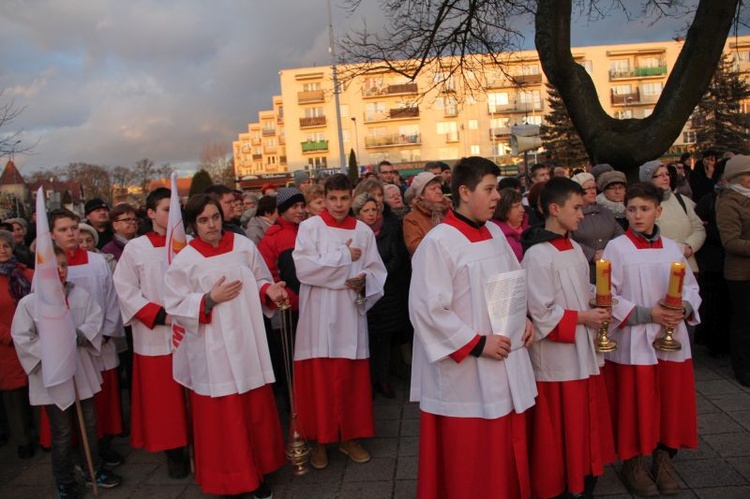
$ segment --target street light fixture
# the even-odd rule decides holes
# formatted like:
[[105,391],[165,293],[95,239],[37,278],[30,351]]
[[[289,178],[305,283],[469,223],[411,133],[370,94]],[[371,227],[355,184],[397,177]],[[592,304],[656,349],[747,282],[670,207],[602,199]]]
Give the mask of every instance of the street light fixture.
[[351,117],[351,121],[352,121],[354,125],[355,137],[355,148],[357,159],[357,164],[359,167],[360,160],[359,151],[358,130],[356,119],[356,117]]

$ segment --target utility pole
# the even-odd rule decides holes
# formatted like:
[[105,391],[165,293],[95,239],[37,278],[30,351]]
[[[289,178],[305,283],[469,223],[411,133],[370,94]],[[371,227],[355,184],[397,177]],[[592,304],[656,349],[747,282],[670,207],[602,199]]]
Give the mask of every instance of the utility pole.
[[334,94],[336,118],[338,138],[338,146],[340,154],[340,164],[339,169],[343,172],[346,167],[345,151],[343,145],[343,135],[340,111],[340,101],[339,97],[340,89],[338,81],[336,62],[335,58],[334,39],[333,27],[330,0],[327,0],[327,9],[329,25],[329,52],[331,59],[331,64],[333,76]]

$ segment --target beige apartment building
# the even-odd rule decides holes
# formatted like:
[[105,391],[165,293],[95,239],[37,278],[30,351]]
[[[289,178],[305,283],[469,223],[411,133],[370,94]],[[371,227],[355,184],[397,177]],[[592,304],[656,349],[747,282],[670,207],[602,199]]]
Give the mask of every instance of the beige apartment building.
[[[371,72],[342,84],[339,99],[342,145],[339,141],[332,70],[331,66],[288,69],[280,72],[281,96],[273,96],[273,109],[259,112],[258,118],[232,143],[237,177],[281,175],[296,170],[339,169],[342,146],[347,159],[350,150],[354,150],[360,165],[374,165],[383,160],[391,161],[399,170],[413,170],[432,160],[452,161],[464,156],[477,155],[488,157],[500,164],[519,163],[523,157],[511,155],[510,140],[511,126],[522,124],[542,124],[549,109],[545,77],[535,50],[502,55],[507,62],[501,67],[489,63],[472,76],[478,83],[479,91],[465,90],[463,81],[446,80],[433,72],[424,72],[413,82],[399,75],[386,72]],[[615,118],[644,118],[652,112],[682,46],[680,39],[660,42],[572,48],[573,56],[590,74],[596,86],[602,107]],[[725,50],[733,55],[738,71],[750,72],[750,36],[728,39]],[[671,149],[672,154],[689,151],[696,138],[690,120]],[[348,68],[338,67],[339,74],[344,74]]]

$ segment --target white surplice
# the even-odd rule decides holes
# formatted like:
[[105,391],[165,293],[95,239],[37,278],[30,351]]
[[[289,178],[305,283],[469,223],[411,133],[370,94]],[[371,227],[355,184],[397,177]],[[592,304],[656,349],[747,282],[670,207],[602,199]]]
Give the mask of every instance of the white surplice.
[[144,235],[128,242],[123,251],[113,276],[113,280],[117,293],[124,323],[132,327],[134,352],[140,355],[155,356],[167,355],[171,353],[171,327],[164,325],[155,325],[153,330],[136,318],[136,314],[150,303],[164,307],[164,277],[167,270],[166,246],[155,247],[148,236]]
[[[83,400],[90,398],[101,389],[102,380],[99,364],[96,360],[100,354],[102,344],[101,327],[103,318],[101,310],[96,301],[82,288],[74,285],[67,293],[67,300],[73,324],[89,341],[89,345],[76,347],[77,359],[76,373],[73,377],[79,398]],[[29,378],[29,398],[32,406],[55,404],[49,395],[42,378],[41,347],[39,340],[38,325],[34,318],[37,316],[33,293],[21,299],[18,304],[11,328],[13,340],[20,361]],[[66,382],[73,383],[73,379]]]
[[413,272],[409,297],[410,318],[415,329],[410,400],[420,402],[421,411],[443,416],[497,419],[512,412],[521,413],[532,406],[537,393],[533,371],[527,349],[519,345],[511,345],[512,351],[504,361],[469,355],[458,364],[449,356],[471,342],[477,334],[484,335],[493,333],[485,296],[485,286],[488,278],[497,274],[520,269],[520,265],[500,228],[491,223],[485,225],[493,238],[473,243],[455,227],[444,222],[432,229],[422,241],[412,259]]
[[[185,349],[185,354],[174,358],[174,376],[176,381],[201,395],[217,397],[233,394],[241,394],[275,381],[262,316],[265,312],[270,318],[271,312],[260,301],[260,291],[263,286],[273,284],[273,279],[259,252],[249,239],[226,232],[222,241],[232,243],[230,251],[206,257],[193,245],[202,244],[200,240],[192,242],[176,256],[166,273],[164,303],[166,312],[175,317],[187,330],[179,349]],[[199,320],[203,298],[223,275],[228,283],[240,279],[243,285],[239,295],[234,299],[217,304],[213,309],[210,324],[201,324]]]
[[522,265],[528,271],[528,306],[535,328],[536,340],[529,349],[537,381],[548,382],[586,379],[593,375],[599,374],[603,359],[602,355],[596,352],[593,341],[597,331],[582,324],[577,324],[573,343],[554,341],[546,337],[558,326],[562,326],[561,321],[567,311],[583,311],[591,308],[589,304],[592,291],[589,281],[589,265],[579,244],[568,238],[573,248],[562,251],[549,242],[542,242],[534,245],[525,252]]
[[[366,313],[383,295],[383,287],[388,274],[378,252],[374,232],[359,220],[352,229],[329,226],[320,215],[301,222],[293,254],[297,276],[300,282],[300,318],[297,328],[294,361],[316,358],[331,358],[364,359],[369,357],[367,320]],[[366,275],[365,303],[359,306],[355,302],[357,294],[345,285],[346,280],[361,273]],[[345,242],[352,239],[351,246],[362,250],[361,257],[353,263],[350,252]]]
[[675,352],[656,351],[652,344],[654,340],[664,334],[664,328],[656,323],[618,327],[631,313],[636,305],[652,307],[666,296],[671,270],[671,262],[683,262],[686,271],[683,289],[683,301],[690,303],[693,313],[688,322],[692,325],[700,323],[698,311],[701,301],[697,281],[677,243],[665,237],[661,237],[663,249],[638,249],[627,234],[618,237],[607,244],[602,257],[612,262],[612,286],[613,298],[619,302],[612,308],[613,324],[609,329],[610,336],[619,343],[616,351],[605,354],[606,360],[621,364],[636,365],[655,365],[659,360],[682,362],[692,357],[685,320],[675,329],[674,338],[682,344],[682,350]]

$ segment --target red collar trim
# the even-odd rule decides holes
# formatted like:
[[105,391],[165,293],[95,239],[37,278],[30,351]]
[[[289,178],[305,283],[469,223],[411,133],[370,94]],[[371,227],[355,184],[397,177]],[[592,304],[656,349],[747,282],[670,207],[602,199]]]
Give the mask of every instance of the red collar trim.
[[648,241],[643,237],[639,235],[629,228],[625,233],[625,234],[633,243],[637,249],[663,249],[663,244],[661,236],[656,240],[652,242]]
[[145,233],[151,243],[154,247],[166,247],[166,234],[162,235],[152,231],[152,232]]
[[82,265],[88,264],[88,252],[79,246],[75,250],[71,251],[66,251],[67,258],[69,266],[73,266]]
[[549,241],[549,243],[559,251],[561,252],[570,250],[574,249],[571,241],[567,234],[566,236],[557,238]]
[[356,219],[350,216],[345,217],[341,222],[339,222],[333,218],[333,217],[325,208],[319,215],[322,219],[326,225],[330,227],[343,229],[352,230],[356,228]]
[[230,231],[225,231],[217,247],[215,248],[210,244],[203,241],[197,237],[191,240],[189,244],[195,248],[202,256],[207,257],[217,256],[232,251],[234,244],[234,233]]
[[470,242],[474,243],[492,239],[492,236],[489,230],[486,226],[486,224],[479,227],[474,227],[456,217],[453,210],[449,210],[443,222],[444,223],[453,227],[463,234]]

